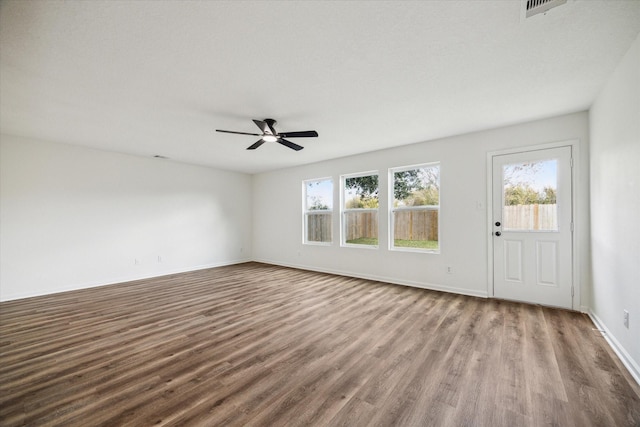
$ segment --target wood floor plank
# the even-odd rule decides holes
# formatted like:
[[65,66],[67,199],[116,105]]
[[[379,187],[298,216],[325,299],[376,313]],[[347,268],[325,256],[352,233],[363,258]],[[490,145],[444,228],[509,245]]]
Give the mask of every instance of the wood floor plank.
[[[587,418],[592,422],[602,425],[634,425],[640,415],[640,401],[630,381],[622,379],[623,372],[619,371],[610,354],[603,347],[604,343],[600,335],[593,330],[593,325],[583,314],[576,318],[575,314],[566,311],[545,309],[544,313],[550,325],[550,332],[553,337],[554,349],[562,370],[569,373],[562,378],[569,400],[574,411],[574,418]],[[619,400],[618,395],[624,395],[628,398]]]
[[526,371],[526,379],[528,388],[531,393],[538,393],[543,394],[550,398],[559,400],[566,403],[568,400],[561,378],[561,374],[554,353],[552,343],[548,334],[546,326],[546,322],[542,311],[533,306],[522,306],[522,310],[524,317],[525,329],[523,362],[525,366],[530,367]]
[[505,301],[483,299],[257,263],[248,263],[15,301],[0,303],[0,426],[117,426],[121,425],[330,426],[514,426],[560,425],[565,426],[640,426],[640,389],[587,317],[579,313]]

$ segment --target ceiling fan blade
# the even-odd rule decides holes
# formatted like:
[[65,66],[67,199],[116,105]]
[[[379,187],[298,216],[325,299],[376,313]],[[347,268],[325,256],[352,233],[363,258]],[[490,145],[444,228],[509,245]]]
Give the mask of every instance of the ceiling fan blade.
[[253,121],[263,133],[264,134],[272,134],[271,130],[266,122],[260,120],[256,120],[254,119]]
[[274,127],[275,123],[276,123],[275,120],[271,119],[265,119],[265,123],[266,123],[272,135],[277,136],[278,134]]
[[216,132],[221,132],[225,133],[238,134],[246,135],[259,136],[263,136],[260,134],[251,133],[243,132],[232,131],[216,129]]
[[261,145],[265,143],[266,142],[262,139],[259,140],[247,148],[247,150],[254,150],[261,146]]
[[273,119],[264,119],[263,121],[253,119],[254,123],[262,130],[264,136],[265,135],[270,135],[277,136],[278,134],[274,127],[277,122]]
[[281,138],[280,137],[277,141],[277,142],[290,148],[294,150],[299,151],[303,149],[304,147],[301,146]]
[[302,137],[318,137],[318,133],[314,130],[310,131],[306,131],[279,133],[280,136],[285,138]]

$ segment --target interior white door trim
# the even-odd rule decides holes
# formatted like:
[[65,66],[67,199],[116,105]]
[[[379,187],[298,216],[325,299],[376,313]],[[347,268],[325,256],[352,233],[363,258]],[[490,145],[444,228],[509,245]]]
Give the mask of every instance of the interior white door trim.
[[580,159],[579,146],[580,141],[577,139],[560,141],[527,146],[515,147],[487,152],[486,165],[486,192],[487,196],[486,209],[486,225],[485,231],[487,246],[487,296],[494,297],[494,288],[493,281],[494,273],[492,212],[493,206],[493,157],[499,155],[569,146],[572,147],[573,159],[573,166],[571,170],[572,194],[572,220],[573,224],[572,245],[574,250],[572,252],[572,286],[573,290],[572,301],[572,310],[581,310],[580,267],[577,246],[578,241],[580,226],[576,212],[579,197],[576,184],[580,175],[580,162],[576,159]]

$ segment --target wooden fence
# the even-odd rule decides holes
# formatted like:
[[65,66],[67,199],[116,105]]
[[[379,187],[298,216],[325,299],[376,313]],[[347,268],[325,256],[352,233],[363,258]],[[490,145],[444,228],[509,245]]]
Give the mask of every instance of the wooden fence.
[[[438,240],[438,210],[410,210],[408,211],[395,211],[394,216],[394,238],[404,240]],[[345,213],[345,226],[346,240],[352,240],[360,238],[378,238],[378,211],[352,211]],[[307,214],[307,242],[332,242],[332,212]]]
[[307,214],[307,242],[332,242],[332,215],[331,211],[326,213],[319,213]]
[[[438,210],[407,210],[407,211],[394,211],[394,238],[405,240],[438,240]],[[378,238],[378,211],[354,211],[345,213],[345,226],[346,240],[352,240],[360,238]]]
[[[505,230],[557,230],[557,204],[534,204],[532,205],[523,205],[505,206],[503,212],[503,226]],[[403,210],[394,212],[394,238],[404,240],[438,240],[438,210]],[[378,212],[374,210],[345,212],[345,223],[346,240],[352,240],[360,238],[378,238]],[[307,214],[307,242],[332,242],[332,213],[314,213]]]
[[378,238],[378,212],[375,210],[371,211],[355,211],[345,212],[345,232],[347,241],[362,238]]
[[503,213],[503,229],[508,230],[557,230],[557,204],[532,204],[530,205],[522,205],[504,206]]
[[418,240],[423,240],[438,241],[438,210],[403,210],[394,212],[394,239],[417,241]]

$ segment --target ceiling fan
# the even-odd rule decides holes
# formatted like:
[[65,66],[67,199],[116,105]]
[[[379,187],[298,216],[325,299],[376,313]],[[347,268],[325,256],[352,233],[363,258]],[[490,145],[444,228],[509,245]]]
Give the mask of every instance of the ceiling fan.
[[279,133],[274,128],[277,122],[273,119],[256,120],[252,120],[262,132],[261,134],[215,129],[218,132],[247,135],[259,136],[262,138],[247,148],[247,150],[252,150],[256,149],[266,142],[277,142],[296,151],[302,150],[304,147],[291,142],[284,138],[309,137],[318,137],[318,134],[315,130],[309,131],[285,132]]

